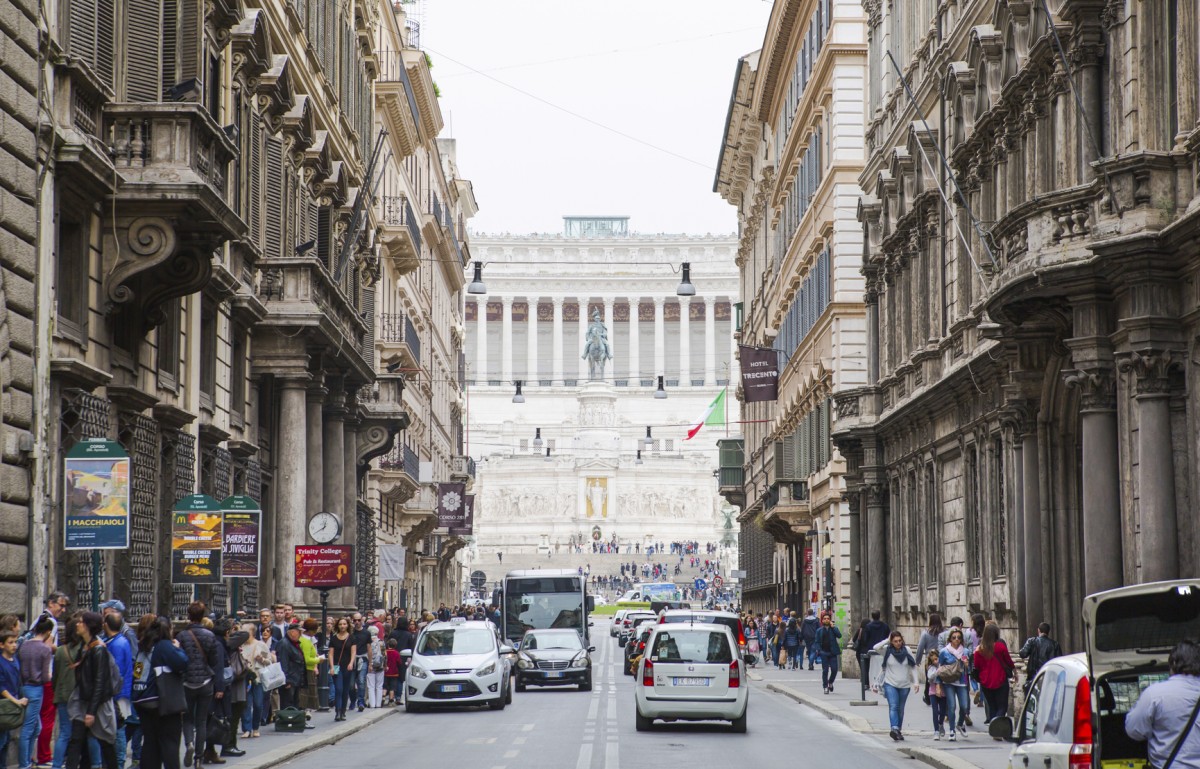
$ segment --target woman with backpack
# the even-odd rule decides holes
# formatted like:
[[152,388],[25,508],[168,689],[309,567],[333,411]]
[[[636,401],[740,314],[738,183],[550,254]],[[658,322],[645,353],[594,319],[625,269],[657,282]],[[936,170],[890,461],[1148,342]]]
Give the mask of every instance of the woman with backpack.
[[974,668],[971,676],[978,681],[985,708],[985,724],[1000,716],[1006,716],[1010,689],[1009,680],[1014,675],[1015,667],[1006,645],[999,637],[999,627],[994,623],[988,623],[982,632],[980,645],[975,651],[973,657]]
[[140,768],[145,769],[179,769],[182,732],[182,715],[185,705],[182,674],[186,670],[188,659],[186,654],[173,639],[170,621],[164,617],[159,617],[145,628],[138,640],[138,652],[135,662],[135,677],[132,689],[133,704],[141,722],[143,741]]
[[890,737],[896,741],[903,741],[902,729],[906,701],[911,689],[914,693],[918,689],[917,670],[917,662],[906,646],[902,634],[898,631],[892,631],[887,640],[881,642],[874,647],[874,651],[880,656],[881,663],[877,674],[872,682],[872,689],[885,695],[889,707]]
[[87,746],[89,735],[99,741],[101,758],[105,769],[118,769],[115,745],[117,722],[114,698],[121,690],[123,682],[114,677],[115,663],[102,640],[103,617],[97,612],[83,612],[76,623],[75,630],[83,645],[83,653],[76,670],[76,687],[68,702],[68,709],[72,724],[66,763],[67,769],[86,769],[91,764]]
[[367,707],[372,708],[377,708],[381,706],[383,695],[383,688],[386,666],[386,648],[382,640],[379,626],[373,626],[368,629],[371,638],[368,650],[368,670],[366,680],[366,687],[368,696]]
[[798,662],[800,658],[801,636],[801,631],[796,619],[794,617],[788,620],[784,633],[783,644],[786,651],[786,658],[791,669],[796,671]]
[[962,629],[952,628],[948,637],[948,643],[939,654],[939,665],[937,675],[942,684],[946,694],[950,730],[949,741],[956,741],[957,732],[961,732],[965,738],[967,731],[965,720],[969,705],[968,674],[970,667],[970,657],[964,644],[964,635]]

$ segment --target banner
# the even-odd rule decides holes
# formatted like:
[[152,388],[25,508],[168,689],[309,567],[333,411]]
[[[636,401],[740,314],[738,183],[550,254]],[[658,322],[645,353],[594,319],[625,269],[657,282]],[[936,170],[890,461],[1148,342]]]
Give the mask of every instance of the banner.
[[259,577],[260,561],[261,510],[259,505],[253,498],[246,496],[231,496],[222,501],[223,516],[222,559],[222,577],[253,578]]
[[333,589],[353,586],[355,582],[353,550],[353,545],[295,545],[295,587],[304,587],[318,589]]
[[119,549],[129,548],[129,497],[130,459],[120,443],[103,439],[86,439],[74,445],[67,453],[64,463],[64,545],[67,550]]
[[172,583],[177,584],[212,584],[221,582],[222,546],[222,504],[212,497],[204,494],[194,494],[178,500],[173,508],[172,519]]
[[773,348],[763,348],[748,346],[739,346],[739,357],[743,390],[743,402],[750,403],[778,400],[778,351]]
[[458,527],[463,525],[464,516],[465,483],[438,483],[438,490],[437,514],[439,527]]
[[407,547],[402,545],[392,544],[379,546],[379,579],[385,581],[402,581],[405,577]]
[[459,526],[453,526],[449,528],[449,533],[453,535],[462,536],[468,536],[473,535],[473,524],[475,512],[475,495],[469,494],[464,496],[463,524]]

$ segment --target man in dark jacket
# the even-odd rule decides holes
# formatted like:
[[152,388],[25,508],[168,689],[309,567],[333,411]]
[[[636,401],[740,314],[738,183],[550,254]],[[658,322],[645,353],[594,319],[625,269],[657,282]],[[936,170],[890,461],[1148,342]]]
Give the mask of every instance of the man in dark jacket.
[[814,665],[817,655],[817,649],[815,643],[817,631],[820,626],[820,622],[816,617],[814,611],[810,608],[807,613],[801,624],[801,636],[805,649],[805,657],[807,658],[808,670],[814,670]]
[[75,769],[90,763],[87,753],[88,737],[94,737],[98,740],[104,769],[118,769],[115,745],[117,718],[112,702],[114,682],[110,673],[111,668],[110,653],[100,638],[103,633],[103,619],[99,613],[83,612],[76,624],[76,634],[83,644],[84,652],[76,670],[76,680],[78,703],[68,709],[72,722],[71,736],[67,752],[66,766]]
[[280,708],[299,707],[299,697],[300,689],[305,685],[306,667],[304,658],[300,643],[301,629],[299,625],[292,625],[288,629],[285,639],[277,647],[277,656],[285,678],[285,685],[280,690]]
[[[189,626],[177,634],[177,639],[189,659],[184,675],[184,683],[186,707],[183,717],[183,730],[186,747],[184,765],[186,769],[199,766],[201,757],[205,755],[208,716],[214,700],[222,699],[224,695],[223,660],[221,645],[215,635],[201,624],[207,612],[206,604],[198,601],[188,605]],[[226,763],[214,754],[208,757],[211,763]]]
[[859,660],[862,685],[864,691],[869,688],[870,654],[871,650],[877,645],[888,638],[890,634],[890,627],[881,620],[881,613],[878,609],[871,612],[871,620],[863,629],[857,642],[856,651]]
[[1027,675],[1024,687],[1026,694],[1039,669],[1049,660],[1064,655],[1059,643],[1048,637],[1052,627],[1047,623],[1040,623],[1037,636],[1029,638],[1019,651],[1019,656],[1027,661]]
[[249,638],[249,632],[237,629],[236,625],[226,619],[215,624],[213,633],[223,640],[222,650],[225,658],[225,665],[231,669],[233,677],[220,704],[231,725],[227,735],[227,741],[222,744],[221,757],[239,757],[245,755],[245,751],[238,748],[237,741],[239,729],[247,702],[246,682],[247,670],[241,654],[241,648]]

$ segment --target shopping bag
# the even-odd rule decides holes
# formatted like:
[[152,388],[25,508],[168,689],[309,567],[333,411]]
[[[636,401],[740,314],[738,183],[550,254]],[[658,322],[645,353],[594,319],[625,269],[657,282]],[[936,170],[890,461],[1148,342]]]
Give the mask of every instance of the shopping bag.
[[284,685],[286,681],[285,676],[280,663],[276,662],[261,669],[258,675],[259,681],[265,691],[271,691]]

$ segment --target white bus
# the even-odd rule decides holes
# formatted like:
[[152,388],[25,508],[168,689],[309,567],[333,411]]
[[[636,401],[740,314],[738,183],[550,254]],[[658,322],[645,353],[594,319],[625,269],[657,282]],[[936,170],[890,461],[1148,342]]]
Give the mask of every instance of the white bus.
[[494,596],[494,601],[501,611],[500,630],[503,638],[517,647],[527,630],[552,628],[559,629],[574,629],[580,634],[584,647],[588,646],[588,615],[594,608],[594,597],[587,594],[586,577],[575,571],[563,569],[534,569],[508,572]]

